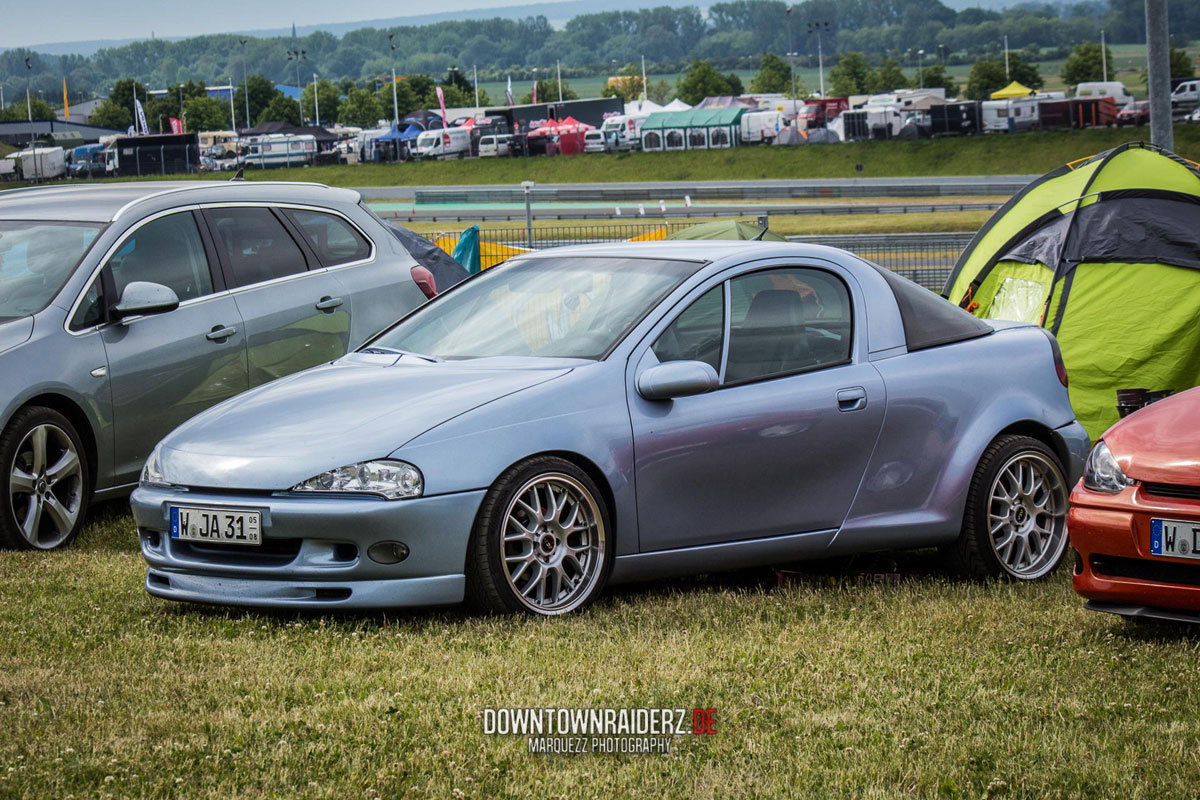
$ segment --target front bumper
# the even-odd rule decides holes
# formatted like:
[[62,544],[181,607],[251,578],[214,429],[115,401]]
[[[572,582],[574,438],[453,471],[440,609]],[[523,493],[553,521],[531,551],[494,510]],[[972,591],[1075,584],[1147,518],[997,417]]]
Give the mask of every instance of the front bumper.
[[1071,541],[1078,554],[1073,580],[1075,591],[1088,600],[1087,608],[1130,616],[1176,618],[1170,615],[1163,616],[1162,611],[1200,612],[1200,561],[1151,555],[1149,547],[1151,518],[1161,518],[1200,521],[1200,501],[1153,496],[1139,484],[1114,495],[1090,491],[1080,483],[1072,493],[1068,522]]
[[[130,500],[147,566],[146,589],[153,596],[182,601],[267,608],[368,609],[461,603],[464,595],[466,550],[475,516],[484,495],[484,490],[398,501],[353,497],[240,494],[234,492],[200,491],[140,486]],[[198,544],[169,538],[170,505],[196,505],[261,511],[262,547]],[[396,564],[378,564],[368,556],[368,547],[380,541],[403,542],[410,555]]]

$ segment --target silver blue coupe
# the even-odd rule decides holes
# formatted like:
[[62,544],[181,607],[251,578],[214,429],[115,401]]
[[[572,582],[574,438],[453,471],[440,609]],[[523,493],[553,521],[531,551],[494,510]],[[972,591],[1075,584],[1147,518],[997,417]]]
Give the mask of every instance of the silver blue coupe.
[[201,413],[169,434],[151,454],[132,499],[151,595],[177,600],[277,608],[378,608],[467,602],[486,611],[558,615],[582,608],[608,584],[883,549],[938,546],[968,574],[1032,580],[1052,572],[1065,553],[1067,498],[1090,444],[1068,401],[1067,376],[1054,338],[1037,326],[981,321],[903,278],[840,250],[795,244],[707,241],[590,246],[525,255],[474,277],[414,311],[349,355],[247,392]]

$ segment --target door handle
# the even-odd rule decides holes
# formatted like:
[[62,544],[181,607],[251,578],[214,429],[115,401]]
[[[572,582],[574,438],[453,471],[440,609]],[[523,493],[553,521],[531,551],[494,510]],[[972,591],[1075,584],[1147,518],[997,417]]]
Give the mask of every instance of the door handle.
[[861,387],[851,387],[842,389],[837,392],[837,398],[839,411],[845,412],[861,410],[867,406],[867,395],[865,390]]
[[343,304],[342,298],[337,298],[326,296],[321,298],[321,300],[315,304],[315,308],[322,311],[331,311],[337,308]]
[[213,327],[211,331],[206,334],[206,338],[212,341],[220,342],[234,335],[237,331],[236,327],[218,325]]

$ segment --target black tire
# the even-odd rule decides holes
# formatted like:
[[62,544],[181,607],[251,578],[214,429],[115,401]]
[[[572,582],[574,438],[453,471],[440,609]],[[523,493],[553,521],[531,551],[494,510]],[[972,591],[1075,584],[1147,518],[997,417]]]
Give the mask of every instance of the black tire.
[[[1038,580],[1052,574],[1061,563],[1068,549],[1065,521],[1068,493],[1063,466],[1057,454],[1043,442],[1028,436],[1004,435],[993,441],[982,455],[970,483],[960,536],[955,541],[941,548],[943,556],[954,571],[967,577],[979,579]],[[999,476],[1017,462],[1030,464],[1030,469],[1045,468],[1045,474],[1040,476],[1045,483],[1046,501],[1054,504],[1054,515],[1024,510],[1032,507],[1032,502],[1006,502],[993,498]],[[1033,559],[1026,569],[1006,562],[1000,551],[1013,552],[998,545],[991,532],[993,521],[1006,514],[994,512],[1011,509],[1008,521],[996,523],[1016,527],[1017,522],[1035,527],[1035,535],[1031,539],[1045,542],[1040,558]],[[1058,535],[1043,537],[1036,532],[1051,522]],[[1001,528],[999,535],[1003,537],[1008,529]]]
[[[54,550],[67,546],[78,534],[84,523],[91,493],[91,479],[87,453],[77,430],[65,416],[50,408],[31,406],[18,411],[0,435],[0,526],[0,548],[23,550]],[[64,518],[46,510],[45,518],[39,511],[33,542],[23,532],[22,525],[30,519],[31,504],[38,503],[45,509],[48,502],[59,515],[69,513],[71,523],[64,532],[57,527],[57,520]],[[47,432],[49,438],[44,450],[42,469],[34,471],[28,438],[37,428]],[[55,475],[47,469],[62,463],[68,442],[79,462],[73,472],[61,471],[56,485]],[[35,476],[32,492],[22,492],[12,486],[19,470]]]
[[[557,616],[579,610],[591,603],[604,587],[612,567],[614,542],[611,514],[597,485],[582,469],[567,460],[550,456],[537,456],[510,467],[494,483],[482,502],[468,546],[466,569],[466,601],[470,609],[484,613],[523,613],[535,616]],[[527,522],[536,529],[516,542],[504,542],[505,531],[510,529],[509,516],[526,514],[517,501],[542,484],[561,488],[566,498],[558,511],[569,513],[570,492],[577,493],[576,510],[590,526],[584,531],[551,533],[552,521],[547,522],[544,532],[541,521],[526,513]],[[511,576],[504,556],[514,559],[526,555],[526,570],[534,570],[537,582],[548,572],[554,573],[553,597],[539,604],[543,590],[550,591],[549,580],[540,588],[529,589],[536,579],[519,571]],[[584,555],[585,570],[577,554],[568,550],[585,550],[579,546],[585,534],[589,543]],[[568,580],[578,566],[577,583],[563,595],[563,583]],[[536,597],[524,598],[517,587],[524,578],[523,590],[535,591]],[[528,544],[528,554],[518,552]],[[544,545],[555,550],[539,550]],[[537,500],[539,511],[545,507]],[[521,570],[521,561],[513,570]]]

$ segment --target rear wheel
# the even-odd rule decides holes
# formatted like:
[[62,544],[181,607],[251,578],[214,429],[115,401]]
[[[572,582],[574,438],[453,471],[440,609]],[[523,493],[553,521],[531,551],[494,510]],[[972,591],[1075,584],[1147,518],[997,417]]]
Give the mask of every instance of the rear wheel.
[[973,577],[986,578],[999,577],[1017,580],[1036,580],[1053,572],[1064,558],[1068,542],[1066,522],[1068,492],[1062,466],[1054,452],[1042,442],[1027,436],[1006,435],[998,438],[986,450],[977,467],[969,489],[962,530],[958,539],[943,550],[959,572]]
[[541,616],[555,616],[575,611],[589,604],[602,588],[610,570],[612,541],[609,513],[594,482],[585,472],[570,462],[554,457],[535,457],[513,467],[500,476],[484,499],[468,549],[467,572],[467,601],[478,610],[497,613],[521,612]]
[[83,523],[89,500],[90,480],[87,459],[78,433],[67,418],[52,409],[33,406],[19,411],[0,435],[0,486],[3,508],[0,517],[0,546],[12,549],[31,549],[50,550],[64,546],[76,536]]

